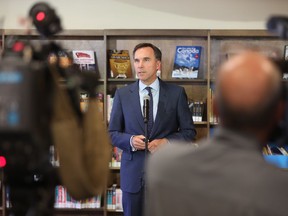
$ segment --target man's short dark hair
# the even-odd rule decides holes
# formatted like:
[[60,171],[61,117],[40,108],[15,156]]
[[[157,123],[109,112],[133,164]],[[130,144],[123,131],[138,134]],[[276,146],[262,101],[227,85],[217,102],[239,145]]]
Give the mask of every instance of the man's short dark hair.
[[133,51],[133,59],[135,55],[135,53],[136,51],[141,48],[149,47],[153,49],[155,57],[157,60],[161,61],[162,57],[162,53],[160,49],[154,45],[150,43],[141,43],[137,45],[136,45]]

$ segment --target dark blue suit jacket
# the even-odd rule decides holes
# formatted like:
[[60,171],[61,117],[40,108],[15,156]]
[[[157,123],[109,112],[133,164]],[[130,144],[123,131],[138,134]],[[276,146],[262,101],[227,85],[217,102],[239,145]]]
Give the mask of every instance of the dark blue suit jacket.
[[[132,135],[144,135],[145,125],[141,111],[139,95],[139,86],[138,81],[134,83],[119,89],[115,93],[109,126],[109,131],[113,145],[123,150],[121,162],[120,179],[121,185],[121,189],[126,192],[135,193],[139,191],[143,185],[143,180],[145,157],[145,151],[137,151],[133,152],[129,142]],[[165,138],[169,140],[175,139],[180,140],[191,141],[195,138],[196,132],[193,124],[192,115],[188,107],[187,98],[184,88],[173,84],[169,84],[164,82],[159,79],[160,83],[160,87],[158,109],[154,125],[150,137],[150,142],[154,139]]]

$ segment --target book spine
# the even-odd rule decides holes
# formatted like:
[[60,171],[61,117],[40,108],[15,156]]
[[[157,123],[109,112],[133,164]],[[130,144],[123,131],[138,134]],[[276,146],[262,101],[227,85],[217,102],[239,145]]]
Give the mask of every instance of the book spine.
[[112,189],[112,209],[114,209],[115,211],[116,207],[116,184],[113,184]]
[[120,188],[116,188],[116,211],[123,211],[122,200],[122,190]]
[[107,200],[107,208],[108,210],[112,209],[112,190],[113,189],[109,188],[107,190],[107,198],[106,196]]

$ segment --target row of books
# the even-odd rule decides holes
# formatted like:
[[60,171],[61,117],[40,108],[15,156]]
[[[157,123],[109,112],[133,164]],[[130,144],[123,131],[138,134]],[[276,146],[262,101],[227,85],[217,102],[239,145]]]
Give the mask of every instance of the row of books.
[[[173,68],[172,73],[172,78],[198,78],[198,74],[200,65],[201,52],[202,48],[201,46],[176,46],[175,53]],[[108,74],[110,78],[133,78],[132,74],[131,63],[129,54],[129,50],[108,50],[108,62],[109,60],[108,68],[109,74]],[[159,77],[162,72],[158,72]]]
[[119,187],[118,189],[116,184],[113,184],[112,187],[107,189],[107,208],[108,210],[123,211],[122,200],[122,191]]
[[[184,78],[193,79],[198,78],[200,63],[202,47],[200,46],[176,46],[173,66],[171,78]],[[108,77],[118,79],[134,78],[132,73],[132,69],[131,64],[130,55],[128,50],[107,50],[108,66]],[[77,65],[81,71],[92,71],[97,72],[98,70],[96,60],[96,52],[92,50],[73,50],[71,53],[72,58],[72,62],[64,51],[58,53],[61,65],[64,66],[71,64]],[[288,57],[288,45],[285,47],[284,60],[287,61]],[[226,59],[228,59],[232,56],[238,53],[226,53]],[[54,54],[49,57],[50,62],[56,61],[55,55]],[[288,72],[283,73],[283,79],[288,80]],[[157,73],[160,77],[161,72]]]
[[277,144],[270,143],[263,147],[263,156],[266,161],[271,164],[279,168],[284,169],[288,169],[288,147],[286,144],[285,146],[281,146],[278,144]]
[[[72,198],[67,191],[65,187],[61,185],[57,185],[55,188],[55,197],[54,208],[58,208],[79,209],[90,209],[101,208],[101,202],[102,196],[100,195],[95,196],[91,198],[78,201]],[[122,202],[122,191],[119,187],[118,189],[116,184],[113,184],[112,187],[108,188],[107,191],[107,197],[106,195],[107,203],[107,210],[123,211]],[[10,192],[9,187],[7,187],[6,194],[6,208],[11,208],[12,204],[10,198]]]
[[194,122],[199,122],[206,121],[207,119],[206,110],[206,106],[207,108],[206,102],[200,101],[193,101],[189,103],[189,108],[192,113],[192,117]]
[[106,98],[107,98],[107,122],[109,123],[110,122],[110,118],[113,104],[114,97],[113,99],[112,95],[108,94]]
[[121,150],[121,149],[117,147],[113,147],[112,149],[112,153],[111,160],[109,163],[109,167],[112,168],[120,168],[121,166],[121,159],[123,150]]
[[275,145],[269,144],[267,144],[267,145],[263,147],[263,154],[266,155],[284,155],[288,156],[288,152],[287,149],[282,146]]
[[64,186],[60,185],[59,185],[55,187],[55,199],[54,208],[72,208],[79,209],[96,208],[100,208],[101,206],[101,195],[96,196],[91,198],[79,201],[76,200],[71,197]]
[[[202,46],[176,46],[174,61],[171,78],[187,78],[191,79],[198,78],[198,74],[200,66],[200,62]],[[128,50],[107,50],[108,66],[108,77],[118,79],[134,78],[132,73],[132,69],[130,55]],[[73,50],[71,55],[72,57],[72,63],[69,59],[68,54],[65,54],[65,52],[60,52],[58,57],[60,60],[60,64],[64,66],[71,64],[78,66],[81,71],[98,71],[96,60],[96,52],[92,50]],[[49,61],[51,62],[55,61],[56,57],[57,56],[51,54]],[[158,72],[159,77],[162,72]]]
[[210,107],[208,111],[209,113],[209,122],[213,124],[218,124],[220,120],[218,116],[214,113],[213,106],[214,95],[214,91],[212,87],[211,89],[210,87],[208,95],[210,103]]

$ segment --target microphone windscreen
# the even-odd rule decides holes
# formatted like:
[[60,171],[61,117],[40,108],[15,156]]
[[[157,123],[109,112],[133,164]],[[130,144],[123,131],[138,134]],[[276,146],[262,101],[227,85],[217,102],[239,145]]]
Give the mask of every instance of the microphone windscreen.
[[147,95],[146,94],[143,98],[144,102],[146,100],[150,101],[150,97]]
[[79,200],[90,198],[99,194],[103,194],[106,189],[109,173],[109,163],[111,152],[111,147],[112,145],[108,133],[105,128],[105,124],[103,120],[103,114],[97,108],[101,106],[101,103],[94,98],[89,100],[88,110],[86,111],[82,120],[76,115],[75,111],[71,105],[68,94],[67,89],[62,88],[59,84],[59,74],[53,71],[52,71],[54,87],[53,108],[53,113],[51,121],[51,128],[53,141],[58,153],[60,163],[59,170],[59,174],[61,178],[62,185],[66,188],[68,192],[74,199]]

